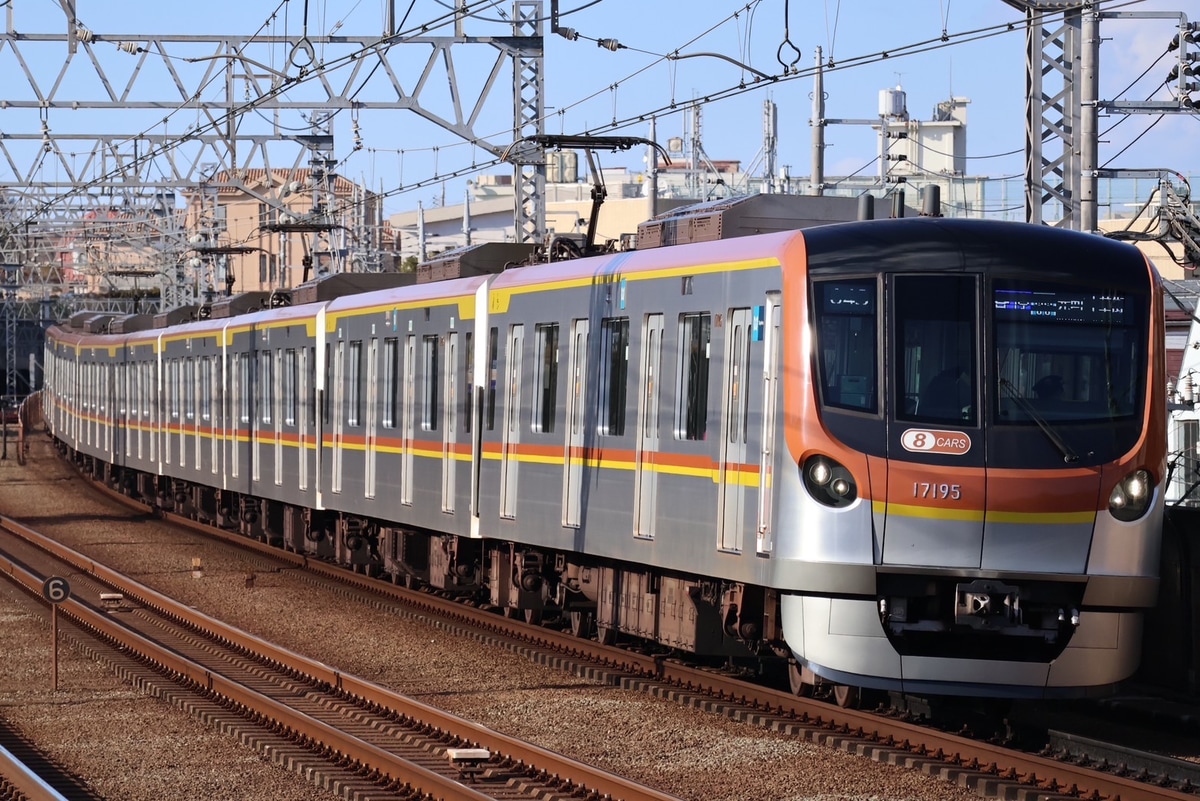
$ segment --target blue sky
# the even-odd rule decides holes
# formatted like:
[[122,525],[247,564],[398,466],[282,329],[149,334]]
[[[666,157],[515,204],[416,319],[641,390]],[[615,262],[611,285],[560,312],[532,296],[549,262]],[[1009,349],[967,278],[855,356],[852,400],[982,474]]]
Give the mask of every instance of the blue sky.
[[[734,94],[703,106],[703,144],[709,157],[754,163],[762,144],[762,107],[768,97],[779,106],[779,165],[789,165],[793,177],[809,173],[812,79],[805,76],[754,83],[754,73],[725,58],[776,77],[793,67],[810,72],[817,46],[840,67],[825,75],[827,118],[866,118],[876,116],[879,90],[902,84],[912,118],[928,119],[937,103],[952,96],[967,97],[969,174],[1012,177],[1023,173],[1025,69],[1023,15],[1000,0],[763,0],[748,3],[723,0],[561,0],[562,23],[581,34],[575,42],[546,32],[545,68],[546,132],[649,135],[645,122],[616,130],[610,125],[659,111],[658,140],[684,133],[684,115],[666,108],[704,95]],[[204,4],[77,0],[78,19],[98,34],[132,40],[152,34],[335,34],[378,35],[389,2],[410,28],[444,14],[452,0],[214,1]],[[350,114],[342,113],[334,120],[340,171],[384,191],[487,162],[492,156],[408,111],[360,113],[361,150],[353,150]],[[1100,163],[1111,167],[1164,168],[1200,174],[1200,116],[1176,114],[1155,123],[1156,115],[1101,119]],[[1144,101],[1166,76],[1171,61],[1158,61],[1176,28],[1165,21],[1107,20],[1101,24],[1101,98]],[[843,125],[826,129],[826,176],[874,170],[875,138],[869,128]],[[106,117],[103,125],[81,112],[50,112],[51,129],[181,131],[200,119],[194,111],[164,121],[160,112]],[[466,102],[479,95],[497,52],[484,44],[454,49],[454,67]],[[500,76],[474,130],[497,144],[512,139],[508,72]],[[15,28],[23,32],[62,32],[63,18],[58,0],[13,0]],[[506,35],[511,3],[504,0],[467,22],[466,33],[476,36]],[[392,49],[400,80],[410,86],[427,62],[428,46],[406,45]],[[389,212],[440,202],[441,186],[425,186],[389,199]],[[125,81],[137,62],[110,47],[96,49],[111,75]],[[449,109],[447,83],[438,64],[425,97],[431,106]],[[64,54],[49,52],[30,63],[40,82],[52,82]],[[1148,0],[1105,9],[1178,12],[1183,3]],[[253,57],[277,69],[288,70],[286,49],[263,47]],[[602,156],[603,165],[642,169],[642,152]],[[0,129],[11,131],[39,120],[0,110]],[[467,176],[446,180],[446,203],[459,202]],[[368,98],[388,92],[380,73],[359,96]],[[299,112],[281,112],[284,127],[304,128]],[[597,45],[596,39],[616,39],[625,47],[614,52]],[[156,80],[150,64],[138,78],[143,84]],[[313,85],[288,92],[294,98],[308,97]],[[243,130],[267,124],[248,114]],[[670,61],[664,55],[720,54]],[[899,56],[922,41],[927,52]],[[7,91],[21,96],[20,81],[9,80]],[[331,49],[316,56],[332,60],[345,51]],[[197,67],[175,61],[181,75]],[[352,80],[343,68],[331,80]],[[0,69],[12,67],[0,52]],[[449,26],[429,31],[448,36]]]

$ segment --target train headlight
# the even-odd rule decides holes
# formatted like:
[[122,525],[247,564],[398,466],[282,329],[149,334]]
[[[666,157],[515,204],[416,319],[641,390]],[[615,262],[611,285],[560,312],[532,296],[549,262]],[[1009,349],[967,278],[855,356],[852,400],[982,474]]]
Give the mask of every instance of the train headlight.
[[834,460],[824,456],[814,456],[806,460],[802,470],[805,487],[811,496],[820,503],[835,507],[845,507],[857,499],[856,484],[849,470]]
[[1148,508],[1152,495],[1152,477],[1146,469],[1138,469],[1126,476],[1114,486],[1109,499],[1110,513],[1119,520],[1129,522],[1136,520],[1142,516]]

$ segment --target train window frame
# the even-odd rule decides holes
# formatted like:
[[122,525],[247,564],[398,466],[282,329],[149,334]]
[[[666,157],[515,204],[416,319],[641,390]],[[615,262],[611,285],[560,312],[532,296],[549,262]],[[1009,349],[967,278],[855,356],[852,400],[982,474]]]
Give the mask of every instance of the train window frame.
[[[878,418],[883,412],[880,398],[881,342],[883,331],[880,275],[860,275],[813,279],[810,289],[810,310],[814,343],[812,350],[814,381],[822,407],[850,413],[863,414]],[[859,348],[839,350],[824,347],[833,333],[821,330],[825,321],[848,320],[871,321],[871,330],[859,338],[854,325],[845,326],[847,335],[852,334],[856,344],[868,344],[871,350],[867,358],[869,369],[850,372],[845,369],[851,361],[862,362],[863,357],[850,358],[861,352]],[[863,304],[865,299],[853,299],[847,291],[842,298],[828,298],[825,291],[836,286],[847,288],[857,287],[871,290],[868,313],[853,314],[849,307]],[[837,373],[832,371],[834,359],[840,362]],[[843,378],[855,380],[843,386]],[[829,311],[822,309],[822,305],[829,305]]]
[[533,394],[533,400],[531,412],[531,432],[549,434],[554,433],[557,413],[557,396],[560,332],[560,325],[556,322],[535,324],[535,342]]
[[[970,273],[926,274],[894,275],[891,291],[894,352],[888,355],[894,366],[895,417],[899,421],[976,429],[980,424],[979,399],[981,388],[979,356],[981,345],[980,275]],[[934,363],[931,369],[925,369],[926,356]],[[923,314],[917,315],[918,304],[926,306]]]
[[[680,441],[705,441],[707,436],[712,355],[712,313],[708,312],[681,312],[678,321],[678,349],[674,437]],[[699,358],[693,359],[694,354]]]

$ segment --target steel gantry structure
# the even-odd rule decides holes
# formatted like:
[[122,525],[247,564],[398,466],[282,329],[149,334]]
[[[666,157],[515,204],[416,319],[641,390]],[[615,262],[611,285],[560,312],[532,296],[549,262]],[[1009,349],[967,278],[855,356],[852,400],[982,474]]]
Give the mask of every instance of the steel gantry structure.
[[[410,111],[496,157],[514,140],[543,133],[542,0],[515,0],[509,36],[471,36],[465,31],[472,14],[470,0],[456,0],[444,23],[453,25],[452,36],[409,35],[386,30],[382,36],[308,36],[250,36],[110,34],[90,29],[76,17],[74,0],[60,0],[66,21],[65,30],[33,33],[17,27],[13,4],[7,4],[7,28],[0,36],[0,65],[9,77],[0,109],[4,135],[0,140],[0,187],[6,256],[21,255],[23,285],[67,285],[63,237],[85,225],[120,236],[120,228],[137,228],[128,240],[162,268],[164,306],[185,302],[176,268],[189,242],[178,215],[164,212],[178,193],[191,193],[218,180],[270,205],[274,198],[240,180],[248,168],[296,170],[314,156],[310,137],[295,134],[279,119],[283,112],[326,114],[348,109],[356,116],[381,111]],[[526,162],[515,168],[517,231],[522,240],[540,239],[544,230],[544,165]],[[485,45],[496,53],[482,86],[461,89],[453,53],[465,45]],[[484,116],[511,65],[512,131],[490,141],[480,127],[496,123]],[[323,160],[335,164],[331,138]],[[410,55],[423,47],[424,57]]]
[[[1101,2],[1070,0],[1003,0],[1026,15],[1026,130],[1025,207],[1027,222],[1044,223],[1043,209],[1053,202],[1061,207],[1061,227],[1087,231],[1098,229],[1097,179],[1101,177],[1168,177],[1170,169],[1138,170],[1101,169],[1098,163],[1098,118],[1101,111],[1116,113],[1196,113],[1189,93],[1196,87],[1188,78],[1196,74],[1196,23],[1189,22],[1185,14],[1172,12],[1101,11]],[[1164,19],[1176,21],[1180,30],[1173,45],[1178,60],[1168,83],[1175,82],[1176,98],[1171,101],[1122,102],[1101,100],[1099,93],[1100,21],[1118,19]]]

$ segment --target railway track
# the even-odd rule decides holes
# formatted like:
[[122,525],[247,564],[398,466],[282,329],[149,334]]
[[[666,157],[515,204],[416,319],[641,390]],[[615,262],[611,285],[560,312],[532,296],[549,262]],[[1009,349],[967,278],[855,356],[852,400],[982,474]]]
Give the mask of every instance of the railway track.
[[[508,648],[536,661],[615,685],[634,688],[687,705],[790,735],[938,777],[988,797],[1023,798],[1083,797],[1090,798],[1193,798],[1186,783],[1146,784],[1154,778],[1127,770],[1108,776],[1094,764],[1070,764],[1079,757],[1065,754],[1030,755],[967,738],[939,732],[906,721],[857,710],[843,710],[695,668],[659,656],[613,648],[489,613],[432,593],[407,590],[227,533],[221,534],[191,521],[166,515],[167,521],[225,538],[242,549],[252,549],[265,575],[291,565],[287,573],[325,588],[332,586],[345,598],[414,617],[426,623]],[[121,495],[113,496],[141,511],[146,509]],[[1111,772],[1120,766],[1098,764]]]
[[181,517],[153,509],[97,483],[103,492],[141,512],[151,511],[170,522],[256,552],[266,569],[277,569],[280,563],[305,571],[314,581],[339,585],[343,594],[359,602],[392,608],[399,606],[458,635],[468,636],[522,653],[528,659],[626,688],[635,689],[717,714],[926,773],[972,789],[982,796],[1027,799],[1065,798],[1174,800],[1195,799],[1197,789],[1189,780],[1128,768],[1127,764],[1090,756],[1081,749],[1046,748],[1042,753],[1027,753],[1004,745],[941,731],[917,722],[866,710],[846,709],[772,689],[740,678],[648,653],[603,644],[562,631],[507,618],[456,599],[394,585]]
[[75,626],[117,651],[128,679],[142,685],[172,685],[171,694],[182,690],[194,697],[186,703],[213,725],[230,728],[294,769],[320,772],[325,785],[364,799],[433,798],[453,800],[602,798],[667,801],[669,796],[463,720],[265,642],[208,617],[59,544],[10,519],[0,518],[5,534],[0,569],[30,593],[39,593],[48,575],[69,575],[72,596],[57,608]]

